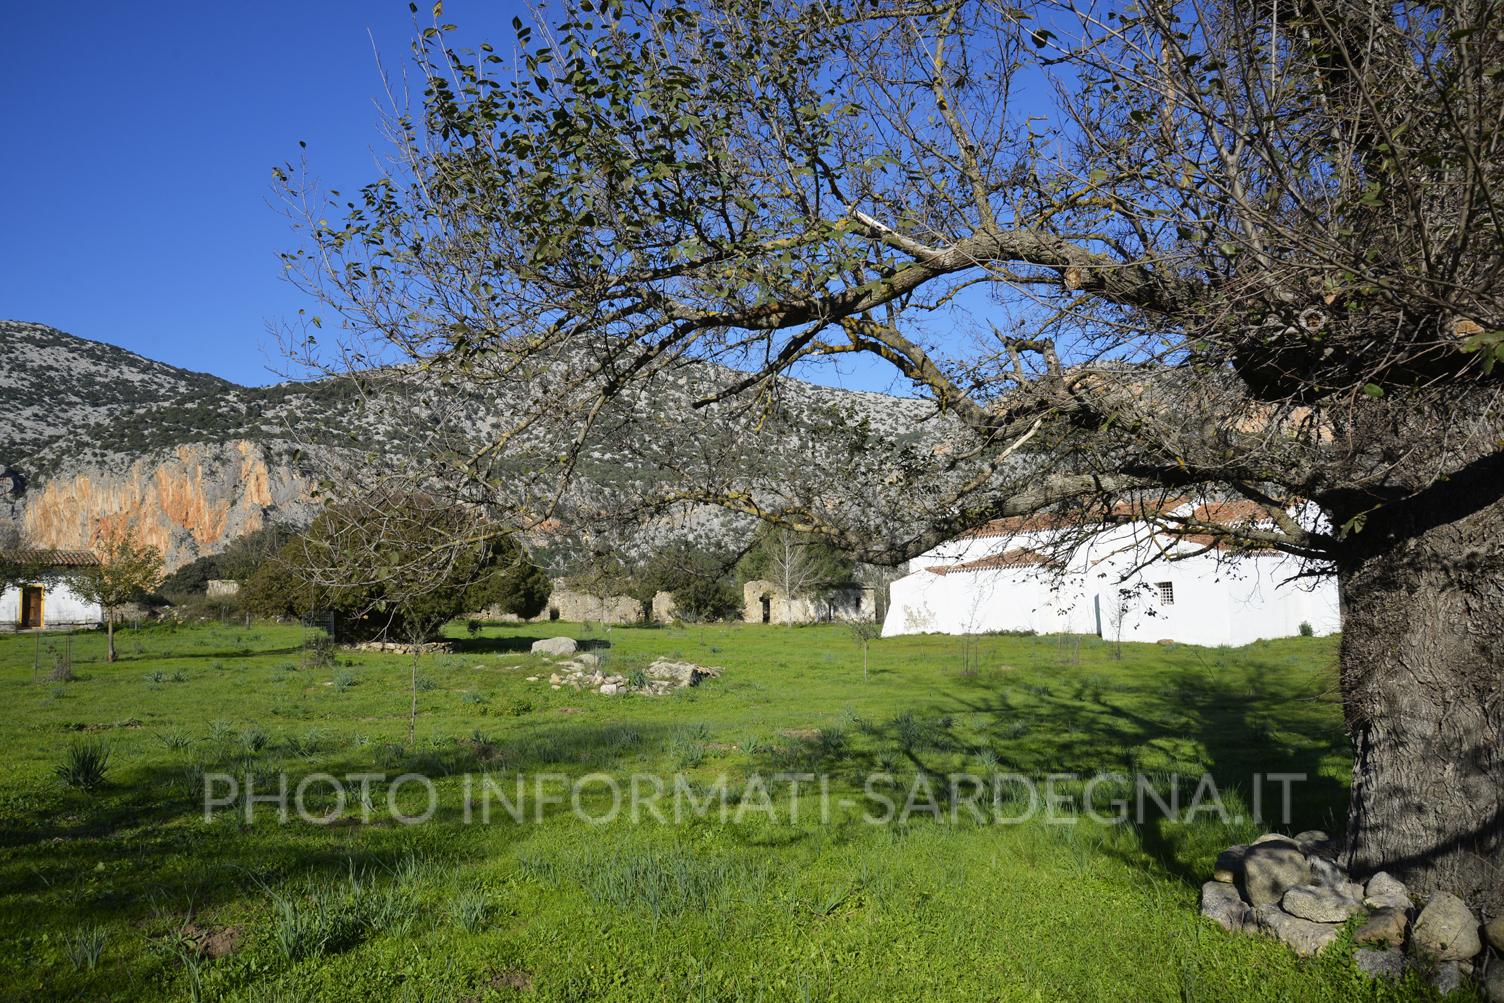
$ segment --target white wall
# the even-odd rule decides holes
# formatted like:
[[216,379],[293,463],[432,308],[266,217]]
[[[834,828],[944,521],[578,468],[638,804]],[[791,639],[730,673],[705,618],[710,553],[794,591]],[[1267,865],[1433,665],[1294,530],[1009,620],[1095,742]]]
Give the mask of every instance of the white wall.
[[[1334,578],[1290,580],[1300,569],[1297,560],[1281,555],[1251,555],[1229,563],[1208,554],[1177,561],[1156,563],[1120,582],[1115,573],[1098,580],[1093,606],[1100,611],[1102,637],[1113,640],[1119,635],[1111,614],[1120,588],[1130,591],[1129,608],[1121,623],[1121,639],[1136,641],[1170,640],[1201,645],[1242,645],[1257,640],[1298,635],[1301,623],[1309,623],[1317,637],[1340,632],[1340,606]],[[1171,583],[1175,602],[1167,606],[1160,599],[1158,583]]]
[[1037,567],[1014,568],[937,574],[924,570],[912,573],[891,584],[889,608],[883,626],[883,636],[930,632],[962,634],[1015,630],[1042,633],[1093,633],[1095,626],[1079,575],[1055,581],[1048,569]]
[[[45,589],[43,613],[44,627],[50,629],[69,627],[95,627],[103,621],[102,611],[98,604],[87,602],[62,580],[42,581]],[[21,589],[11,587],[0,594],[0,631],[17,630],[20,621]]]
[[[892,583],[890,607],[883,626],[883,636],[929,632],[961,634],[1006,630],[1031,630],[1041,633],[1100,633],[1104,638],[1151,642],[1164,639],[1203,645],[1241,645],[1260,639],[1294,636],[1306,622],[1319,637],[1340,631],[1340,607],[1335,579],[1293,579],[1300,569],[1297,559],[1277,554],[1247,555],[1234,561],[1214,552],[1194,555],[1196,547],[1155,536],[1141,523],[1103,532],[1076,550],[1063,569],[1033,566],[937,574],[924,569],[970,561],[1043,542],[1039,537],[964,539],[938,548],[912,561],[910,574]],[[1171,583],[1174,602],[1162,603],[1158,583]],[[1147,562],[1167,550],[1183,559]],[[1123,603],[1128,606],[1119,623],[1114,612]]]

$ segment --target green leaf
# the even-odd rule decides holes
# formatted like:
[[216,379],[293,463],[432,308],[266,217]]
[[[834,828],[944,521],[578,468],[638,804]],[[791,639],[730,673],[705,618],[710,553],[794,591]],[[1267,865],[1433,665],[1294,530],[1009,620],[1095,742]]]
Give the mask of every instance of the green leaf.
[[1371,397],[1377,398],[1383,396],[1385,391],[1378,384],[1368,383],[1363,388],[1364,393]]

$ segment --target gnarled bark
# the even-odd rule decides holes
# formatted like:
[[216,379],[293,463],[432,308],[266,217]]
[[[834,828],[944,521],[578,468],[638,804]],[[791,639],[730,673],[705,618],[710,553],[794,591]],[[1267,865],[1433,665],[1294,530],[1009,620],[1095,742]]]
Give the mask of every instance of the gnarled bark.
[[[1339,570],[1344,607],[1341,677],[1347,724],[1356,752],[1348,822],[1350,867],[1360,875],[1383,869],[1400,876],[1420,892],[1448,889],[1493,916],[1504,910],[1504,642],[1504,504],[1487,500],[1497,489],[1486,485],[1455,485],[1451,497],[1437,498],[1437,507],[1469,511],[1453,522],[1421,505],[1392,521],[1368,520]],[[1468,492],[1488,492],[1469,505]]]

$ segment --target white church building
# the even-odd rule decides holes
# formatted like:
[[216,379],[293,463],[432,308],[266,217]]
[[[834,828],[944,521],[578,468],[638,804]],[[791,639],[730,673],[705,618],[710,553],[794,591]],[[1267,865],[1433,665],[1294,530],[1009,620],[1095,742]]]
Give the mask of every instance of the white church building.
[[[1156,642],[1163,640],[1202,645],[1242,645],[1257,640],[1298,635],[1305,624],[1320,637],[1340,631],[1340,606],[1335,579],[1302,577],[1299,559],[1272,551],[1228,553],[1209,538],[1178,538],[1148,521],[1128,521],[1081,539],[1079,530],[1042,515],[1029,518],[997,520],[909,561],[907,574],[893,583],[882,636],[922,633],[969,634],[1008,631],[1095,634],[1109,640]],[[1203,523],[1251,524],[1268,515],[1242,503],[1186,504],[1164,508],[1167,518],[1188,517]]]
[[87,552],[28,550],[9,552],[0,556],[28,569],[30,580],[3,589],[0,593],[0,632],[86,628],[98,627],[103,622],[103,611],[99,605],[80,596],[71,585],[71,576],[86,568],[98,566],[98,558]]

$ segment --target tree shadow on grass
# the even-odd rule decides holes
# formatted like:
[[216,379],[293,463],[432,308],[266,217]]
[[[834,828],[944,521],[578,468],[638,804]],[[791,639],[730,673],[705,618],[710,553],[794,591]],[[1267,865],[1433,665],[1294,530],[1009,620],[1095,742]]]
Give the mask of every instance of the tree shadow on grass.
[[[571,777],[619,766],[644,748],[655,751],[668,742],[673,730],[662,726],[561,722],[522,728],[496,738],[480,734],[423,743],[411,751],[394,744],[338,745],[304,756],[290,755],[283,746],[271,746],[261,755],[223,754],[176,766],[154,764],[121,773],[117,781],[92,792],[64,791],[45,799],[32,819],[0,818],[0,846],[7,850],[0,868],[0,901],[82,881],[93,886],[99,874],[111,874],[110,916],[146,919],[159,910],[158,898],[193,898],[201,909],[244,895],[250,879],[270,884],[294,874],[333,873],[366,859],[384,860],[411,843],[438,848],[443,857],[472,842],[463,830],[517,829],[516,839],[530,838],[535,825],[519,825],[498,806],[499,826],[484,824],[479,809],[467,820],[458,783],[441,796],[431,819],[415,827],[392,821],[386,804],[387,784],[407,773],[438,779],[475,773],[474,804],[480,805],[484,773],[491,775],[502,798],[516,799],[515,775],[526,775],[527,823],[536,821],[533,776]],[[298,819],[294,794],[301,779],[318,773],[342,778],[370,772],[386,776],[373,784],[372,823],[356,821],[358,782],[350,782],[345,817],[328,826]],[[234,776],[238,797],[204,818],[203,773]],[[286,773],[290,821],[281,823],[276,802],[253,802],[254,825],[245,825],[247,776],[256,795],[275,795]],[[333,789],[323,781],[309,787],[310,814],[322,814],[333,807]],[[547,817],[572,810],[567,792],[547,805]],[[228,795],[229,785],[217,779],[207,792],[215,799]],[[82,919],[92,906],[87,896],[76,905]]]
[[[1128,819],[1142,853],[1161,874],[1197,886],[1209,875],[1211,857],[1238,833],[1321,828],[1340,838],[1349,786],[1328,774],[1332,758],[1346,758],[1349,746],[1327,695],[1257,664],[1211,671],[1206,664],[1177,664],[1134,675],[1132,669],[1107,675],[1085,668],[966,679],[931,703],[880,721],[855,721],[852,727],[788,736],[759,755],[766,768],[832,774],[857,785],[871,772],[925,775],[943,809],[950,811],[949,773],[1021,775],[1041,782],[1051,774],[1078,777],[1062,787],[1080,803],[1085,779],[1105,774],[1127,777]],[[1093,802],[1101,815],[1116,816],[1112,801],[1113,782],[1093,792]],[[1257,777],[1261,790],[1262,822],[1247,817]],[[1291,776],[1288,817],[1284,817],[1282,776]],[[1216,812],[1213,793],[1227,800],[1227,822]],[[1213,785],[1196,798],[1204,776]],[[1179,815],[1170,819],[1159,801]],[[1143,776],[1143,794],[1134,784]]]
[[[449,637],[444,639],[455,654],[529,654],[535,642],[558,636],[569,636],[558,634],[540,634],[499,637]],[[611,648],[611,643],[606,639],[576,638],[577,651],[590,652]]]

